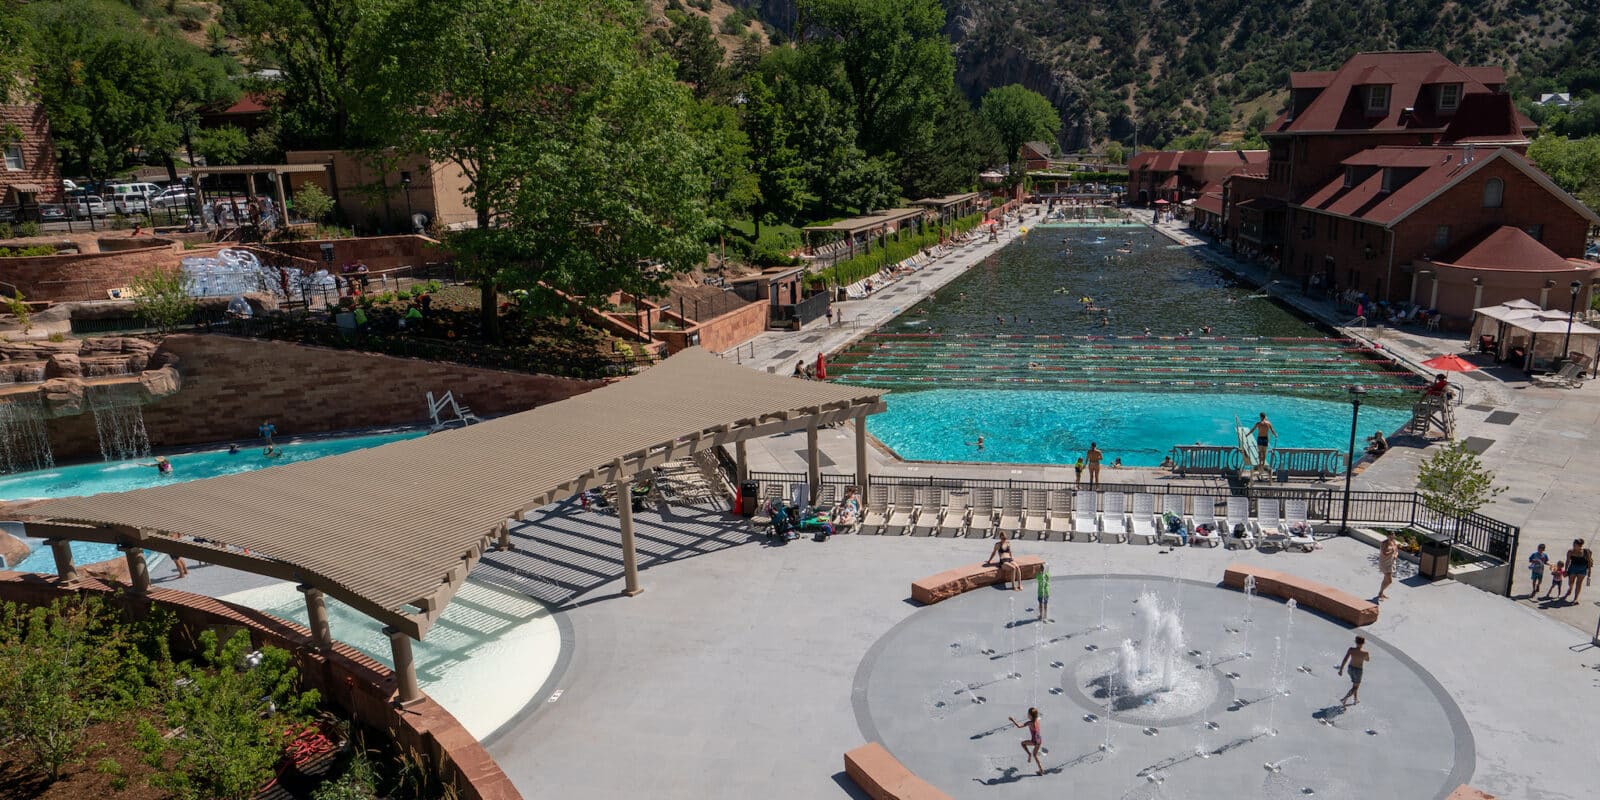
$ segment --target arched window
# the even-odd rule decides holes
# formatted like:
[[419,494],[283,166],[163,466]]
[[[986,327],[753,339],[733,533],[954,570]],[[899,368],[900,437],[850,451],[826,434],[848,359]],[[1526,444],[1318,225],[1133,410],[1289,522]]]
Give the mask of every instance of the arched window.
[[1485,184],[1483,192],[1483,207],[1488,208],[1500,208],[1502,205],[1504,184],[1501,178],[1490,178]]

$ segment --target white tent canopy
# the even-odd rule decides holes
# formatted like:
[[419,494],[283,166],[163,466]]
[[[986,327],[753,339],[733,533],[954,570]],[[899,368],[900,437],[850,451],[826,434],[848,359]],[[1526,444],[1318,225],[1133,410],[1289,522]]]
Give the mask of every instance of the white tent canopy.
[[1565,357],[1582,357],[1592,368],[1600,358],[1600,329],[1578,321],[1565,312],[1541,309],[1529,301],[1520,299],[1497,305],[1473,309],[1473,323],[1470,341],[1475,345],[1487,337],[1492,341],[1497,360],[1513,359],[1518,367],[1527,371],[1549,368],[1555,360]]

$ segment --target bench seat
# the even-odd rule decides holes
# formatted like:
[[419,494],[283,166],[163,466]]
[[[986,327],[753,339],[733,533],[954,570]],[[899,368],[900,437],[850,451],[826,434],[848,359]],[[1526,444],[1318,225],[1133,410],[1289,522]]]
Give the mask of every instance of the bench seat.
[[879,743],[873,742],[844,753],[845,771],[850,779],[874,800],[951,800],[950,796],[910,772]]
[[[976,563],[951,569],[913,581],[911,593],[913,600],[923,604],[933,604],[981,586],[993,585],[1002,582],[999,568]],[[1031,579],[1043,568],[1044,562],[1040,556],[1017,556],[1016,563],[1023,579]]]
[[1379,606],[1370,600],[1359,598],[1345,591],[1278,570],[1237,563],[1226,567],[1223,583],[1229,587],[1242,589],[1247,577],[1254,576],[1256,593],[1295,600],[1298,605],[1319,611],[1358,627],[1372,624],[1378,620]]

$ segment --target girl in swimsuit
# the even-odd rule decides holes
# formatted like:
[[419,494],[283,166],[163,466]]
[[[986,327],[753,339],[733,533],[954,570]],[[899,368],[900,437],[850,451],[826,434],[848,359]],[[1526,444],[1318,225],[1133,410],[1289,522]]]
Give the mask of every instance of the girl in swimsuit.
[[1021,745],[1027,755],[1027,759],[1035,763],[1038,775],[1043,775],[1044,771],[1040,759],[1040,752],[1042,748],[1042,735],[1040,725],[1040,714],[1037,708],[1029,707],[1028,712],[1028,722],[1020,723],[1013,717],[1007,717],[1016,728],[1027,728],[1030,734],[1030,739],[1022,740]]
[[[984,563],[985,566],[998,566],[1002,578],[1009,588],[1018,591],[1022,590],[1020,570],[1016,565],[1007,533],[1000,531],[989,557]],[[1006,574],[1011,572],[1011,578]]]

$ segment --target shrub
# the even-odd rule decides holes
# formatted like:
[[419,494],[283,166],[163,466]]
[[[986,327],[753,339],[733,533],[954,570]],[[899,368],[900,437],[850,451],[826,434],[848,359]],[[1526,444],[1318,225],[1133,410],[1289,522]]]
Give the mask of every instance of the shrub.
[[[938,243],[941,235],[937,228],[932,228],[919,235],[904,236],[900,241],[890,241],[870,252],[837,263],[811,277],[810,282],[843,286],[855,283],[876,273],[887,265],[892,265]],[[945,233],[961,233],[972,229],[982,222],[983,215],[978,213],[946,223]]]
[[723,34],[732,35],[739,34],[748,24],[749,20],[742,11],[735,9],[724,18],[720,24],[720,29]]
[[333,201],[321,188],[314,184],[306,184],[295,193],[294,208],[305,220],[321,223],[333,210]]
[[191,281],[181,270],[165,271],[158,268],[153,268],[133,278],[131,286],[135,293],[134,302],[140,315],[151,325],[163,333],[169,332],[181,325],[193,314],[196,304],[191,292]]
[[19,224],[16,229],[17,235],[22,238],[30,238],[39,236],[42,232],[39,223],[30,221]]
[[0,222],[0,239],[9,239],[13,237],[13,232],[10,223]]
[[56,250],[53,246],[47,245],[34,245],[30,246],[10,248],[0,247],[0,257],[22,257],[51,255],[55,254]]
[[18,290],[14,297],[3,299],[8,312],[17,318],[25,334],[31,330],[31,307],[26,303],[23,295]]

